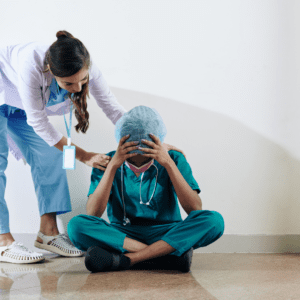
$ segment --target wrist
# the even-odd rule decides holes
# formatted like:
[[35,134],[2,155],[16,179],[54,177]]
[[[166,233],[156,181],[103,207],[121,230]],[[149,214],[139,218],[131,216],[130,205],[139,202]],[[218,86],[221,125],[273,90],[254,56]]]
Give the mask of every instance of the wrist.
[[114,170],[115,172],[120,166],[117,164],[116,163],[114,157],[113,157],[109,163],[107,167],[107,168],[110,167],[110,169]]
[[167,161],[165,165],[164,164],[165,169],[169,172],[169,170],[170,170],[174,167],[175,163],[174,162],[171,158],[171,156]]
[[82,162],[85,163],[89,158],[89,152],[84,151],[86,150],[80,149],[80,151],[76,151],[76,152],[78,155],[77,159]]

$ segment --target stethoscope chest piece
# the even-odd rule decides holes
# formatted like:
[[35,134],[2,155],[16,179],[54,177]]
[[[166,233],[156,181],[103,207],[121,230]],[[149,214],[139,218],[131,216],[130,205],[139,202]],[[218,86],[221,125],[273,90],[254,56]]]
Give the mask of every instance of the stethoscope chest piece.
[[124,217],[123,222],[123,226],[130,225],[131,224],[130,220],[126,217]]

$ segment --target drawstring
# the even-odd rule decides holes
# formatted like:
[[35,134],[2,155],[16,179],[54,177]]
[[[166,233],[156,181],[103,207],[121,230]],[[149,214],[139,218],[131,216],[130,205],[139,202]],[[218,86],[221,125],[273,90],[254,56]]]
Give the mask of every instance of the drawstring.
[[[125,204],[123,190],[123,176],[124,178],[123,172],[124,164],[122,164],[121,169],[121,190],[123,206],[123,212],[124,216],[123,221],[123,226],[125,226],[128,224],[130,224],[130,220],[126,217]],[[157,172],[156,177],[155,186],[151,197],[150,200],[145,203],[142,201],[141,190],[143,177],[145,172],[142,173],[140,187],[140,204],[149,205],[150,205],[151,199],[152,201],[156,189],[158,173],[158,168],[153,164],[152,164],[156,169]]]

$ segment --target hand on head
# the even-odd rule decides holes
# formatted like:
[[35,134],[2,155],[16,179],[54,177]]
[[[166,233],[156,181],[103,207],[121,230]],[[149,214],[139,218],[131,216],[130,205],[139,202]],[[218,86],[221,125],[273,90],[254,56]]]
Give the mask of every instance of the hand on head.
[[139,147],[135,146],[140,142],[134,141],[130,142],[126,142],[126,140],[131,136],[129,135],[128,135],[121,138],[117,149],[115,154],[112,159],[110,163],[114,165],[118,168],[121,166],[126,159],[131,158],[137,155],[138,155],[138,153],[134,153],[128,154],[128,152],[132,151],[137,149]]
[[159,138],[152,134],[149,134],[150,138],[154,141],[153,142],[146,140],[142,140],[142,143],[147,145],[153,149],[147,148],[138,147],[138,149],[143,151],[146,153],[142,154],[145,157],[147,157],[155,159],[158,163],[164,167],[169,163],[171,158],[168,153],[167,151],[161,142]]

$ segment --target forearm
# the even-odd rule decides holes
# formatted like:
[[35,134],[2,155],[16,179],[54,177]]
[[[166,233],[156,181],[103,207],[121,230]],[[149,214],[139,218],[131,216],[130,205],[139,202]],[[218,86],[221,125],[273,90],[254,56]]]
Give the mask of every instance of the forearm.
[[[87,152],[83,149],[72,143],[72,145],[76,147],[76,159],[77,159],[82,162],[84,162],[85,158]],[[56,144],[54,146],[61,151],[63,151],[63,146],[67,145],[67,138],[63,136],[61,140]]]
[[109,199],[110,193],[117,168],[112,164],[109,164],[105,171],[105,172],[99,184],[93,194],[89,196],[89,197],[86,208],[87,212],[88,215],[97,216],[97,217],[101,217],[105,210]]
[[187,214],[194,210],[202,210],[202,203],[200,198],[196,192],[190,187],[178,169],[176,165],[172,159],[170,159],[170,161],[165,168],[166,168],[167,171],[171,180],[180,203]]

